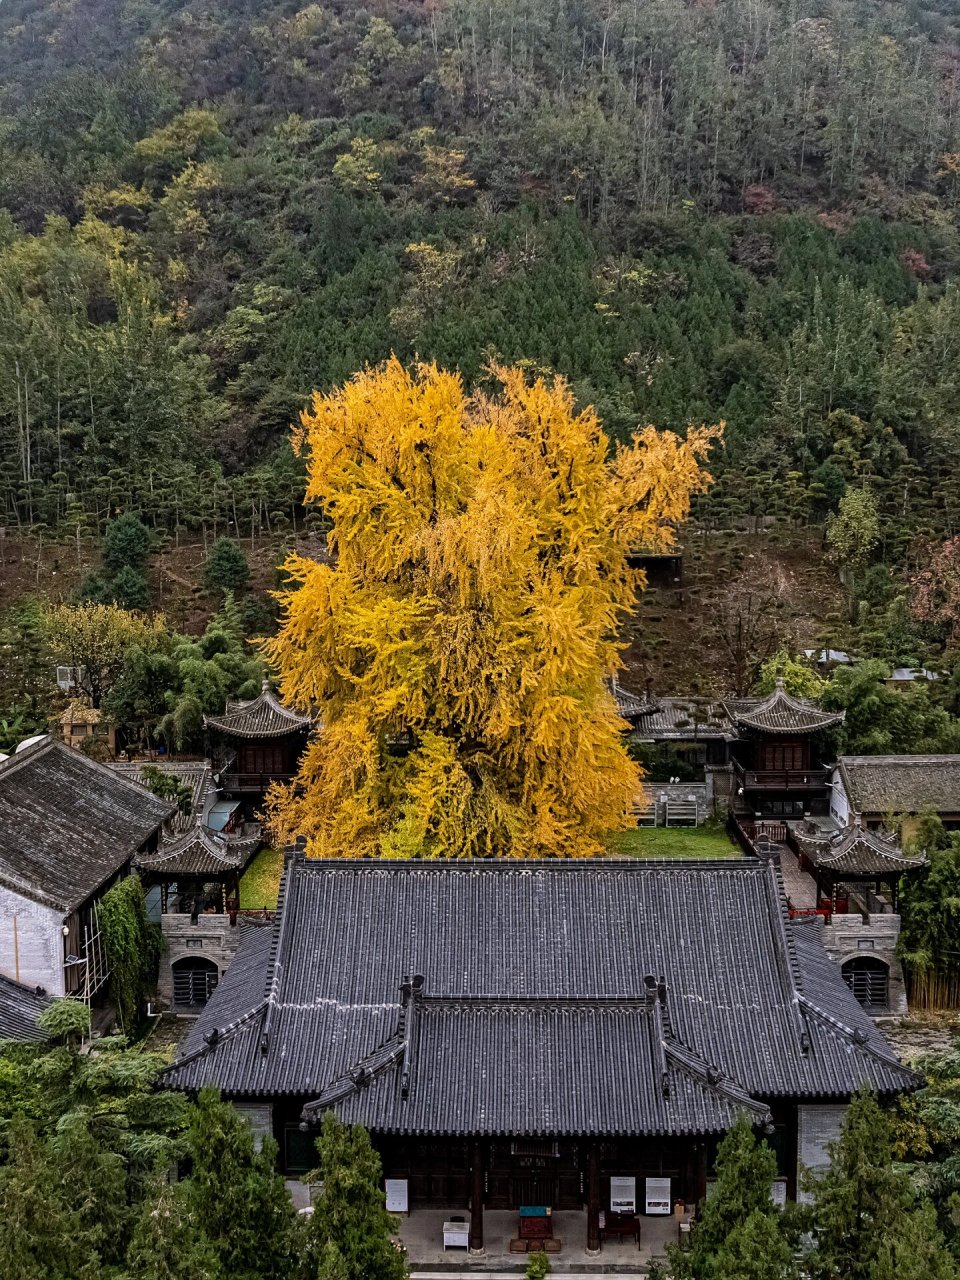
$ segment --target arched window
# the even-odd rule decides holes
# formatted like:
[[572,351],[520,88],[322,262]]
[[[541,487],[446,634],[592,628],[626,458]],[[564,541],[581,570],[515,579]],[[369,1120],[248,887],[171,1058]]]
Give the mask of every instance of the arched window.
[[217,965],[210,960],[200,957],[186,957],[172,963],[174,1004],[183,1007],[196,1007],[205,1005],[218,983],[219,973]]
[[881,960],[872,956],[860,956],[847,961],[842,966],[842,973],[845,981],[859,1003],[869,1010],[887,1010],[889,1003],[889,967]]

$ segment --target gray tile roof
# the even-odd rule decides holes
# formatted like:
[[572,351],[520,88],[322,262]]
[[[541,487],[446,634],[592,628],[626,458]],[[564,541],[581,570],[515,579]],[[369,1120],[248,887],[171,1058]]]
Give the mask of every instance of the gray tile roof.
[[839,725],[845,718],[845,711],[832,712],[824,710],[811,700],[793,696],[786,691],[782,680],[778,679],[775,689],[764,698],[737,699],[727,701],[726,706],[730,717],[738,726],[758,732],[811,733]]
[[182,784],[190,788],[191,796],[191,812],[187,814],[177,811],[167,823],[173,831],[188,831],[194,824],[198,816],[203,814],[207,800],[214,786],[211,762],[207,760],[193,761],[159,759],[152,761],[124,761],[108,762],[108,766],[121,776],[149,789],[142,773],[144,765],[156,767],[160,772],[175,778]]
[[[335,1097],[339,1114],[378,1130],[415,1133],[681,1133],[721,1131],[739,1107],[761,1114],[775,1097],[843,1097],[865,1083],[886,1094],[916,1083],[881,1040],[860,1041],[858,1007],[832,962],[812,973],[801,972],[776,868],[754,861],[660,864],[642,862],[466,864],[304,862],[299,858],[285,876],[281,905],[269,945],[261,935],[248,939],[188,1038],[182,1058],[164,1074],[169,1087],[195,1088],[209,1081],[231,1095]],[[402,1009],[397,991],[405,975],[423,974],[423,992]],[[647,978],[665,976],[665,997],[651,1000]],[[358,1092],[352,1084],[363,1072],[373,1083]]]
[[921,868],[927,864],[927,857],[906,857],[896,837],[883,832],[866,830],[856,826],[848,827],[831,838],[813,823],[811,832],[806,830],[803,823],[792,827],[799,849],[817,869],[842,875],[875,877],[897,875]]
[[50,999],[42,988],[28,987],[0,974],[0,1041],[8,1040],[24,1042],[31,1041],[42,1041],[47,1038],[37,1025],[38,1018],[50,1003]]
[[252,700],[227,703],[224,714],[220,716],[204,716],[204,722],[207,727],[229,736],[243,738],[274,738],[297,732],[305,732],[312,725],[312,717],[289,709],[279,701],[270,686],[269,681],[264,680],[260,694]]
[[960,755],[919,755],[841,756],[838,762],[839,772],[852,809],[862,814],[883,815],[889,813],[960,813]]
[[722,703],[715,703],[691,697],[658,697],[646,711],[634,719],[637,736],[642,740],[661,741],[721,740],[735,738],[736,731]]
[[59,742],[46,739],[0,763],[0,883],[31,899],[69,914],[116,874],[171,813],[172,806],[108,767]]
[[224,836],[213,832],[196,821],[188,830],[163,838],[155,852],[148,854],[138,854],[133,863],[138,869],[155,877],[208,876],[212,879],[220,879],[233,872],[243,872],[261,844],[261,828],[255,824],[248,824],[244,834]]

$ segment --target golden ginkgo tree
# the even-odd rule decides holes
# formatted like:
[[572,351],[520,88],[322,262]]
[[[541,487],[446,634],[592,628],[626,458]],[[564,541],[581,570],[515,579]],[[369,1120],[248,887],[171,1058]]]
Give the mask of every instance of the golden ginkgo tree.
[[459,376],[426,364],[409,371],[394,359],[361,373],[332,395],[315,395],[296,438],[308,461],[307,503],[319,504],[331,525],[329,564],[295,555],[285,564],[291,586],[281,594],[282,625],[266,648],[288,703],[317,709],[323,728],[307,749],[294,785],[272,790],[267,805],[276,838],[305,837],[312,856],[588,856],[600,851],[603,832],[622,827],[639,790],[638,771],[622,745],[624,727],[608,685],[619,664],[618,632],[641,583],[626,562],[631,548],[667,549],[695,494],[710,482],[701,464],[720,427],[691,427],[684,438],[648,427],[637,432],[630,447],[612,448],[591,408],[578,412],[563,380],[530,382],[516,369],[495,368],[499,393],[467,395]]

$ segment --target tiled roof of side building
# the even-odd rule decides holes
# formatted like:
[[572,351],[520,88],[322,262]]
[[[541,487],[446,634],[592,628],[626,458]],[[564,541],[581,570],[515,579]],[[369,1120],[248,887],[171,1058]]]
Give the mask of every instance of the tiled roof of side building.
[[[192,1031],[182,1057],[163,1076],[169,1087],[195,1088],[212,1082],[234,1096],[296,1095],[335,1099],[338,1113],[378,1130],[413,1133],[684,1133],[721,1131],[739,1107],[761,1116],[776,1097],[844,1097],[864,1083],[887,1095],[917,1083],[885,1047],[859,1036],[859,1009],[834,965],[825,991],[807,991],[787,921],[778,871],[763,863],[469,863],[436,867],[418,863],[313,863],[297,858],[288,868],[272,939],[249,938]],[[411,974],[423,975],[422,992],[401,1005],[397,988]]]
[[0,974],[0,1041],[8,1040],[22,1042],[41,1041],[46,1038],[38,1025],[38,1018],[50,1003],[50,999],[41,988],[29,987]]
[[276,696],[268,681],[264,680],[260,694],[253,700],[227,703],[224,714],[219,716],[204,716],[204,724],[209,728],[229,736],[243,738],[274,738],[308,730],[314,721],[311,715],[295,711],[283,705]]
[[846,794],[853,810],[863,814],[886,814],[934,812],[943,813],[960,813],[960,755],[914,755],[855,756],[851,755],[839,757],[838,768]]
[[0,763],[0,882],[23,896],[66,913],[76,908],[119,871],[172,812],[172,805],[75,749],[48,738]]
[[732,721],[749,730],[768,732],[811,733],[837,726],[845,720],[845,711],[827,711],[811,700],[797,697],[787,692],[782,680],[778,679],[775,689],[768,695],[762,698],[732,699],[727,701],[726,707]]
[[160,758],[153,761],[123,761],[109,762],[107,766],[129,781],[135,782],[149,789],[142,772],[145,765],[155,767],[162,773],[175,778],[182,784],[190,788],[191,796],[190,813],[175,812],[167,825],[174,831],[188,831],[203,812],[207,798],[213,787],[212,764],[207,760],[171,760]]
[[657,698],[644,713],[634,719],[637,736],[642,740],[661,741],[724,740],[736,737],[735,730],[723,704],[694,697],[673,696]]

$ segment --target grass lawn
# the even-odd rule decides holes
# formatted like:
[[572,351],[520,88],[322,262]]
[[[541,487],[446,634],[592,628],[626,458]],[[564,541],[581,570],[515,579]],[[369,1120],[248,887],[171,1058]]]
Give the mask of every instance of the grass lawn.
[[722,858],[742,856],[740,849],[730,839],[723,827],[713,824],[699,827],[640,827],[610,834],[606,841],[611,854],[650,858]]
[[260,850],[240,880],[240,909],[275,909],[277,905],[280,880],[283,868],[283,850],[267,847]]

